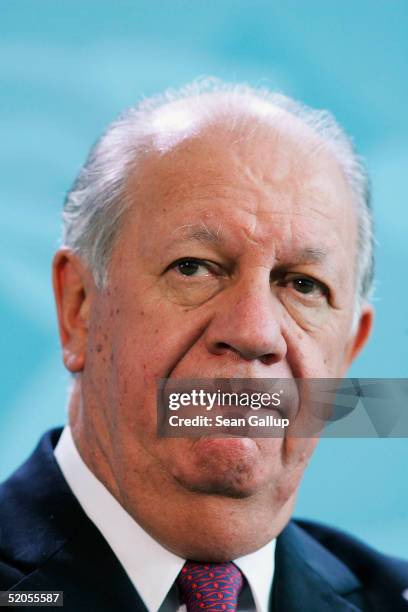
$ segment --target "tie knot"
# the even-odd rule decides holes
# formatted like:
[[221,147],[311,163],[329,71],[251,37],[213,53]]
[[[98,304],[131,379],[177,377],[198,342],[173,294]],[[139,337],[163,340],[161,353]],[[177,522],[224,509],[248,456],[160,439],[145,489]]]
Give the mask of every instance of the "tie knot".
[[238,596],[243,584],[243,576],[241,572],[232,562],[216,563],[201,563],[187,560],[177,579],[177,583],[180,590],[183,602],[187,605],[188,612],[201,612],[204,610],[210,610],[215,612],[232,611],[236,611]]

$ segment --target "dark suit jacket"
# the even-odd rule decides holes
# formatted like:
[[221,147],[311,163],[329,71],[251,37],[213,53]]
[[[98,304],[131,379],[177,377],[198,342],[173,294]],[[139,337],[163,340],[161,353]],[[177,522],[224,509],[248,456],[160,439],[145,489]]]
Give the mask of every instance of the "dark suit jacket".
[[[45,434],[33,454],[22,467],[0,486],[0,590],[64,590],[64,612],[145,612],[145,607],[120,564],[98,530],[85,515],[66,483],[54,458],[53,451],[61,432],[60,428]],[[271,610],[281,612],[349,612],[359,610],[389,612],[408,611],[408,603],[401,595],[408,586],[408,563],[382,555],[354,539],[338,531],[314,523],[292,520],[278,538],[276,549],[276,563]]]

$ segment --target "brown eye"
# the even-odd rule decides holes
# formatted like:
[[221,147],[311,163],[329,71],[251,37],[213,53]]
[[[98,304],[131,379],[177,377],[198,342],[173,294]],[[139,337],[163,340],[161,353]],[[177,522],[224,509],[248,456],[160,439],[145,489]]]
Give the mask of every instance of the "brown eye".
[[299,279],[294,279],[292,282],[295,289],[301,293],[306,294],[312,293],[316,288],[316,284],[311,279],[307,278],[297,278]]
[[293,288],[298,292],[305,295],[309,295],[317,297],[327,295],[327,290],[325,286],[321,283],[309,277],[293,277],[295,278],[288,279],[287,283],[292,285]]
[[171,266],[178,271],[181,275],[186,276],[204,276],[209,274],[208,266],[201,260],[193,259],[184,259],[176,262]]

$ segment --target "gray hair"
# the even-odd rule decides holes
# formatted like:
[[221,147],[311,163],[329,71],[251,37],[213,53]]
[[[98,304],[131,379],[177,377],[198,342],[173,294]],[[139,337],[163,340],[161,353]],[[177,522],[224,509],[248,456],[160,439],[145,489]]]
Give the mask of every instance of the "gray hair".
[[201,79],[177,91],[169,90],[161,95],[143,100],[140,104],[127,110],[108,126],[107,130],[95,144],[65,200],[63,214],[63,243],[79,255],[92,271],[97,288],[102,289],[107,285],[109,260],[120,231],[124,214],[130,203],[125,190],[127,179],[137,157],[141,154],[148,152],[152,140],[160,129],[167,132],[177,131],[171,120],[158,123],[157,119],[166,107],[173,106],[193,115],[197,112],[214,119],[222,105],[227,106],[229,113],[222,118],[232,126],[238,125],[243,109],[255,114],[261,123],[278,110],[287,112],[299,119],[311,129],[332,152],[339,164],[352,194],[356,210],[358,229],[358,255],[356,263],[356,303],[354,315],[354,325],[358,319],[362,304],[371,297],[374,271],[374,247],[373,224],[368,176],[361,158],[356,154],[352,142],[330,113],[324,110],[314,110],[286,96],[241,84],[228,84],[215,79]]

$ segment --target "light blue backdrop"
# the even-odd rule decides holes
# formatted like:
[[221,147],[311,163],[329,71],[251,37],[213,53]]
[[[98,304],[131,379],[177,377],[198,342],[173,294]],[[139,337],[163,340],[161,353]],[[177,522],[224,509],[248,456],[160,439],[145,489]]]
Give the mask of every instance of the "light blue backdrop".
[[[352,375],[368,377],[408,377],[408,284],[406,279],[408,228],[407,218],[408,130],[408,3],[404,0],[364,0],[337,2],[322,0],[267,2],[252,0],[133,0],[107,1],[3,0],[0,9],[0,36],[1,262],[0,298],[1,344],[0,478],[4,477],[28,454],[42,431],[64,421],[67,377],[61,364],[50,283],[50,261],[59,237],[62,199],[96,136],[119,111],[144,96],[171,86],[178,86],[200,75],[215,75],[225,79],[275,87],[314,106],[330,108],[352,135],[371,170],[378,237],[377,310],[376,328],[369,347],[352,370]],[[311,464],[299,495],[297,514],[337,524],[358,534],[385,551],[408,556],[408,440],[323,440]]]

